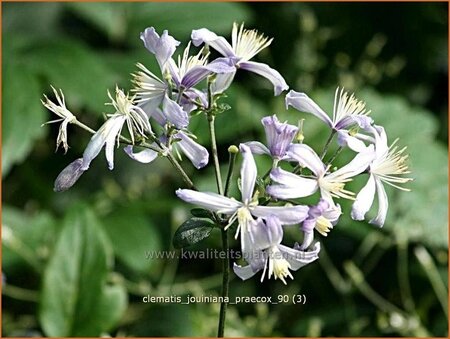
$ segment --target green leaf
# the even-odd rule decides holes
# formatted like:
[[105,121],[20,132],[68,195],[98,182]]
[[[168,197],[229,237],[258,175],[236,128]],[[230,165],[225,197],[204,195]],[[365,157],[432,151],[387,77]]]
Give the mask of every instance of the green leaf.
[[132,209],[120,209],[107,216],[104,223],[106,232],[110,239],[115,253],[119,260],[131,268],[138,271],[143,272],[150,270],[154,261],[148,260],[145,256],[146,251],[158,251],[161,247],[161,242],[160,235],[158,231],[143,212],[137,208]]
[[26,60],[27,64],[34,69],[36,73],[41,74],[55,87],[63,89],[67,102],[67,107],[76,115],[79,108],[85,106],[99,115],[106,111],[104,103],[110,101],[107,95],[107,89],[113,90],[115,83],[113,73],[106,65],[99,56],[92,52],[89,48],[78,41],[67,39],[62,40],[42,41],[29,49],[29,56]]
[[215,225],[211,220],[207,219],[195,218],[195,217],[185,221],[176,231],[173,238],[173,243],[174,247],[178,249],[186,247],[194,244],[208,237]]
[[52,257],[44,274],[39,317],[43,329],[46,335],[56,337],[81,336],[98,336],[109,329],[118,316],[117,310],[107,309],[113,304],[110,298],[113,293],[105,287],[105,280],[112,262],[112,252],[99,222],[93,213],[83,206],[77,206],[71,210],[64,220],[63,227]]
[[199,208],[195,208],[190,210],[191,214],[195,217],[202,218],[211,218],[212,215],[211,212],[205,209]]
[[103,288],[102,293],[100,300],[99,307],[98,321],[101,325],[102,328],[106,331],[114,327],[120,319],[126,310],[128,302],[127,292],[125,287],[122,285],[116,284],[118,285],[108,285]]
[[45,129],[40,126],[45,122],[46,113],[40,102],[41,95],[39,85],[36,76],[25,64],[11,60],[5,60],[3,70],[3,78],[2,127],[2,176],[7,175],[12,166],[23,161],[32,149],[36,140],[44,135]]

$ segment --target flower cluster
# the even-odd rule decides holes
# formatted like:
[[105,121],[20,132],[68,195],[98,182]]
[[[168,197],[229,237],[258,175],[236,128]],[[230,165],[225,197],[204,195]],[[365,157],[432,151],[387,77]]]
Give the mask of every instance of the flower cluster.
[[[218,102],[235,78],[236,71],[247,70],[265,78],[272,84],[275,95],[280,95],[289,88],[280,73],[265,64],[250,60],[273,41],[255,31],[233,24],[231,43],[205,28],[192,31],[191,40],[195,47],[203,46],[195,55],[190,55],[191,41],[177,59],[173,57],[180,43],[166,31],[160,35],[150,26],[140,36],[145,48],[156,58],[160,71],[157,76],[139,62],[132,81],[134,85],[132,97],[116,87],[115,97],[108,93],[115,111],[93,135],[82,157],[67,166],[56,179],[55,190],[62,191],[72,186],[104,147],[109,168],[114,169],[114,145],[126,144],[124,150],[133,160],[149,164],[159,156],[167,157],[181,173],[188,185],[188,189],[177,189],[176,194],[180,199],[206,209],[215,223],[225,231],[235,228],[235,239],[239,238],[242,251],[247,262],[246,266],[234,264],[234,272],[244,280],[263,270],[261,279],[274,277],[285,283],[287,277],[293,278],[291,271],[295,271],[317,259],[320,251],[320,242],[314,242],[314,231],[325,237],[338,222],[343,212],[338,199],[353,199],[351,218],[363,221],[377,194],[378,212],[370,222],[381,227],[385,222],[389,201],[383,184],[406,190],[399,185],[408,182],[405,148],[398,149],[395,141],[389,146],[385,130],[374,122],[363,102],[341,88],[336,89],[332,118],[304,93],[291,90],[285,96],[286,108],[293,107],[298,111],[312,114],[328,126],[330,133],[320,155],[304,141],[302,126],[279,121],[276,115],[269,115],[261,119],[267,142],[249,141],[240,143],[238,151],[242,157],[239,182],[240,198],[231,197],[223,190],[215,145],[215,135],[211,134],[218,186],[218,192],[199,192],[178,162],[182,152],[198,170],[208,164],[210,154],[206,147],[197,143],[195,135],[189,130],[191,117],[203,113],[212,123],[216,115],[227,109]],[[59,105],[54,104],[46,96],[43,104],[61,118],[62,122],[57,142],[67,150],[67,123],[73,123],[85,128],[65,106],[64,97],[55,91]],[[296,225],[301,233],[300,242],[290,247],[282,244],[284,227]],[[269,156],[272,160],[272,165],[264,176],[258,174],[254,156]],[[347,189],[345,185],[359,175],[368,175],[367,183],[357,194]],[[353,158],[346,164],[337,169],[333,162],[344,148],[354,153]],[[328,149],[332,142],[337,142],[337,152],[328,160]],[[307,205],[300,200],[310,196],[316,197],[316,203]],[[210,49],[214,49],[220,56],[210,61]],[[128,137],[121,134],[125,123],[128,131]]]

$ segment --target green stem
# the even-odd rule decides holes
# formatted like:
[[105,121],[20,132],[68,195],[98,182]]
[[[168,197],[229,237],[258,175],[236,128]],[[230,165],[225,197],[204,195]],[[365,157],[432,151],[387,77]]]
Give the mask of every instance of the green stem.
[[224,337],[225,322],[228,303],[227,301],[229,294],[229,280],[230,260],[228,251],[229,247],[228,240],[228,233],[223,229],[221,230],[222,240],[222,250],[225,251],[225,257],[223,261],[223,267],[222,290],[222,300],[220,308],[218,330],[217,337]]
[[327,165],[331,164],[341,152],[343,149],[343,147],[339,147],[333,155],[330,160],[327,161]]
[[215,132],[215,116],[212,114],[208,114],[209,132],[210,132],[211,142],[212,153],[213,157],[215,172],[217,188],[220,195],[224,194],[221,175],[220,170],[220,165],[218,157],[218,153]]
[[225,184],[224,195],[227,196],[230,187],[230,183],[234,173],[235,162],[237,153],[236,154],[235,150],[239,151],[238,150],[236,146],[230,146],[228,150],[229,152],[229,164],[228,171]]
[[336,132],[334,129],[333,129],[324,146],[320,159],[323,160],[323,159],[328,151],[329,146]]

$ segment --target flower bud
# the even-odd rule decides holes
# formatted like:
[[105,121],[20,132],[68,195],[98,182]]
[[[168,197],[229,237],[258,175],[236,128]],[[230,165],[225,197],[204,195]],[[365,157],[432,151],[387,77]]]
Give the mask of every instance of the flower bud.
[[239,150],[237,146],[233,145],[231,145],[230,147],[229,145],[228,152],[232,154],[236,154],[239,153]]
[[79,158],[74,161],[64,168],[58,176],[55,181],[54,186],[54,192],[60,192],[65,191],[72,187],[77,181],[80,177],[84,171],[82,168],[83,162],[83,158]]

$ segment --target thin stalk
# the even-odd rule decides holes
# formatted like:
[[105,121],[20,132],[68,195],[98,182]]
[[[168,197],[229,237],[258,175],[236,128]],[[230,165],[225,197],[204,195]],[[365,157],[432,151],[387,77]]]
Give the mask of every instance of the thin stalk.
[[233,146],[230,146],[229,150],[228,148],[229,154],[229,163],[227,175],[225,184],[224,195],[227,196],[230,187],[230,183],[234,173],[235,162],[237,153],[234,151],[236,150],[238,151],[237,147]]
[[336,151],[331,158],[331,159],[328,160],[326,165],[328,165],[332,163],[337,157],[341,152],[343,149],[343,147],[339,147]]
[[220,165],[218,157],[218,153],[215,132],[215,116],[212,114],[208,114],[209,132],[210,132],[211,142],[212,153],[213,157],[215,172],[217,188],[220,195],[224,194],[220,169]]
[[226,254],[223,262],[222,293],[222,300],[220,308],[218,330],[217,337],[224,337],[225,322],[228,303],[226,301],[229,295],[229,280],[230,260],[228,251],[229,247],[228,240],[228,233],[223,229],[221,230],[222,240],[222,249]]
[[412,295],[410,282],[409,278],[408,267],[408,241],[405,236],[398,239],[397,244],[398,261],[397,266],[397,273],[399,281],[400,289],[400,293],[404,307],[407,311],[411,313],[416,313],[415,308],[414,301]]
[[334,129],[333,129],[324,146],[320,159],[323,160],[328,151],[329,145],[330,145],[333,138],[336,132]]

